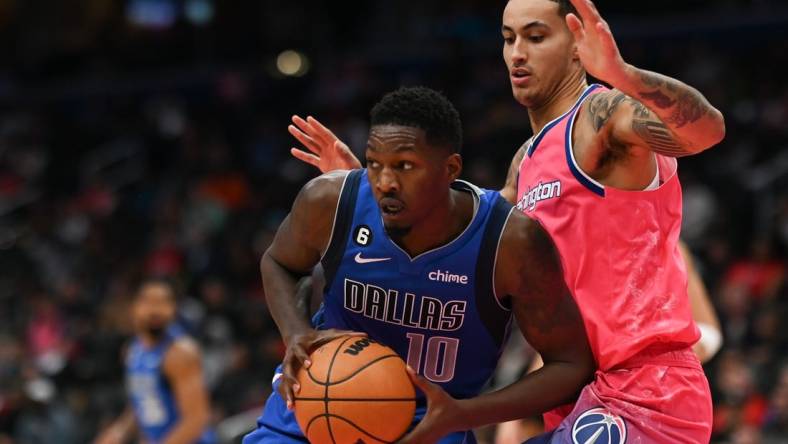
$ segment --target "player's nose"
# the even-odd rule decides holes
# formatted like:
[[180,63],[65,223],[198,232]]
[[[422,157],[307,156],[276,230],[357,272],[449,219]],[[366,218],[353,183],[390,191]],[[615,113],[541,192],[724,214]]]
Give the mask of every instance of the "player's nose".
[[511,59],[512,57],[512,67],[517,67],[523,65],[527,62],[528,57],[527,50],[524,39],[518,36],[512,46]]
[[376,186],[380,192],[384,193],[388,193],[395,192],[399,191],[400,187],[398,179],[396,175],[390,168],[383,168],[377,178],[376,182]]

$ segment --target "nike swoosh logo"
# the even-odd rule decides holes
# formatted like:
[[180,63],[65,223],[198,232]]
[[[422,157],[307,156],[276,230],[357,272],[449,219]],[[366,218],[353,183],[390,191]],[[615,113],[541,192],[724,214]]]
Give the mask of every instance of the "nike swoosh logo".
[[361,252],[358,252],[354,258],[355,262],[361,264],[380,262],[387,261],[391,259],[390,257],[382,258],[365,258],[361,257]]

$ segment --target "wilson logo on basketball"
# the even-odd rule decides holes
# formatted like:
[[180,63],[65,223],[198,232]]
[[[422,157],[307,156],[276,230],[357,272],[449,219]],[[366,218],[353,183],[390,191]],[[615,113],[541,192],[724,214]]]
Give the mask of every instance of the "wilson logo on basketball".
[[357,356],[360,352],[366,348],[371,344],[376,342],[373,340],[368,338],[364,338],[358,340],[342,352],[353,356]]
[[298,370],[297,378],[300,389],[295,396],[293,410],[296,420],[307,441],[311,443],[363,444],[396,442],[405,434],[413,420],[416,407],[415,389],[406,370],[406,364],[394,350],[368,338],[355,336],[341,336],[325,344],[310,354],[311,365],[307,368],[302,367]]

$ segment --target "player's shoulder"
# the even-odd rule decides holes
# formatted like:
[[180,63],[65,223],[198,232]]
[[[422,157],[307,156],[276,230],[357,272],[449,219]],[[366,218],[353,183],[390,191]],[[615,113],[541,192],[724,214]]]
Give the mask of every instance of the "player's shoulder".
[[298,203],[318,206],[331,205],[335,206],[341,194],[345,181],[351,171],[346,170],[336,170],[321,175],[307,182],[302,188],[297,199]]
[[510,266],[514,266],[518,262],[526,261],[529,257],[538,256],[544,254],[551,254],[554,250],[553,242],[548,233],[538,221],[527,216],[516,209],[511,212],[501,235],[499,255],[501,262]]
[[[592,117],[592,122],[595,130],[599,130],[611,121],[617,121],[616,115],[619,110],[636,108],[640,113],[643,106],[636,100],[619,90],[614,88],[610,89],[602,86],[598,86],[581,103],[578,112],[587,114]],[[583,123],[581,118],[580,123]]]
[[[499,294],[509,294],[514,298],[527,294],[532,301],[534,294],[539,294],[539,289],[547,285],[551,288],[557,282],[563,282],[559,277],[562,270],[559,255],[554,243],[548,231],[536,220],[528,217],[516,209],[510,216],[503,233],[499,248],[496,269],[496,288]],[[546,295],[552,291],[541,292]]]
[[619,90],[600,87],[597,88],[582,101],[579,106],[579,111],[598,112],[603,113],[612,109],[615,109],[619,103],[629,97]]
[[198,343],[191,337],[184,335],[172,341],[164,356],[164,366],[165,370],[177,371],[183,368],[195,365],[199,365],[201,361],[201,351]]

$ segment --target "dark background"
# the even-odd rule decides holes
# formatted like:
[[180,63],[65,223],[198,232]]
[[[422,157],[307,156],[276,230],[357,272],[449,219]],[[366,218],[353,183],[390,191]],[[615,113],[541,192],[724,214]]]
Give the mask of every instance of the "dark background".
[[[511,155],[531,135],[526,111],[513,100],[501,53],[500,18],[505,2],[421,0],[417,2],[365,1],[336,2],[179,0],[0,0],[0,439],[0,443],[85,443],[124,406],[121,353],[130,332],[128,305],[134,280],[145,273],[174,276],[182,288],[181,320],[202,342],[217,424],[227,436],[246,430],[268,393],[272,371],[284,349],[266,308],[256,264],[299,187],[317,172],[288,157],[294,143],[285,129],[293,112],[318,117],[358,151],[366,141],[368,110],[381,95],[401,85],[423,84],[443,91],[459,107],[464,123],[466,178],[486,187],[501,187]],[[726,116],[727,138],[711,151],[679,161],[685,196],[684,237],[693,250],[723,324],[726,346],[706,367],[715,398],[715,442],[788,442],[788,387],[786,253],[788,238],[788,2],[775,0],[599,1],[597,6],[610,24],[627,62],[679,78],[701,90]],[[296,76],[285,76],[276,68],[277,55],[288,49],[298,50],[309,62]],[[236,425],[221,420],[249,411]]]

